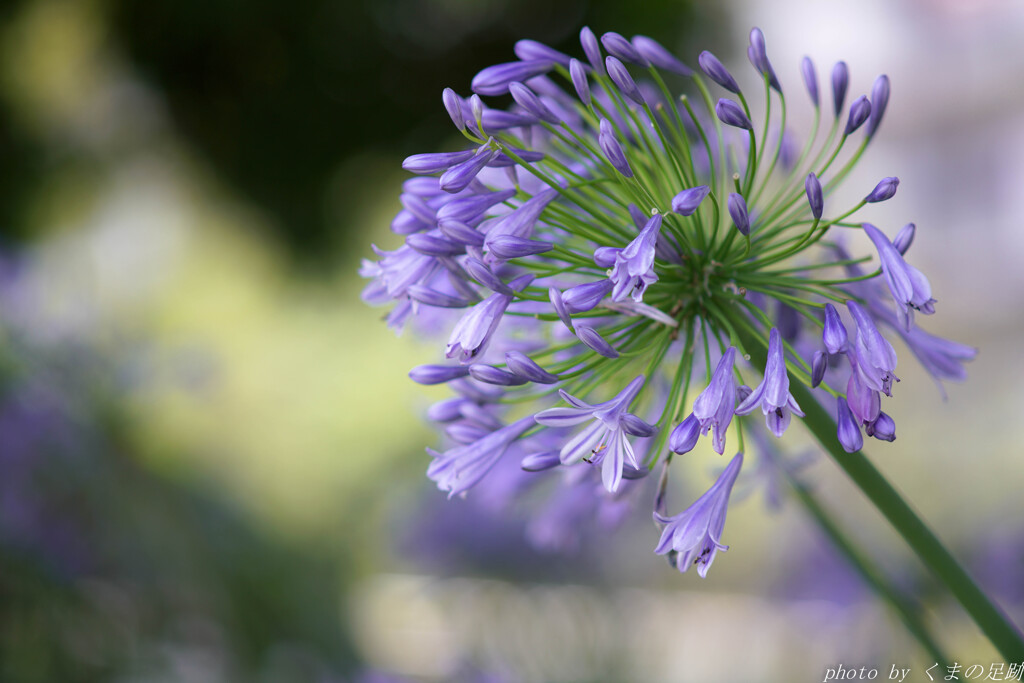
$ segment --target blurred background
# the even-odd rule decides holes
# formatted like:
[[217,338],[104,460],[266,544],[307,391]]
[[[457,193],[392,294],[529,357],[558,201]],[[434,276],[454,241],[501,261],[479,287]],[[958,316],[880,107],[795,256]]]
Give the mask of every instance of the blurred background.
[[[878,139],[847,185],[858,198],[885,175],[903,179],[898,196],[866,215],[890,231],[911,220],[919,226],[910,261],[929,275],[940,304],[927,329],[982,349],[964,385],[947,385],[948,401],[905,352],[892,409],[900,439],[868,452],[1019,624],[1024,620],[1024,363],[1020,363],[1024,242],[1018,201],[1024,181],[1024,6],[1014,0],[868,0],[858,3],[720,1],[504,0],[177,0],[8,0],[0,5],[0,680],[7,681],[772,681],[820,680],[826,666],[912,667],[920,681],[931,662],[791,501],[774,510],[758,491],[732,506],[724,540],[732,546],[705,580],[675,572],[651,552],[657,538],[645,500],[617,531],[565,537],[473,500],[448,502],[424,477],[432,436],[420,415],[441,395],[409,382],[409,367],[439,358],[439,341],[395,337],[360,299],[359,261],[374,243],[389,249],[404,156],[459,146],[439,97],[445,85],[464,93],[479,68],[511,59],[514,40],[531,37],[578,56],[578,28],[654,36],[692,65],[705,48],[750,80],[744,50],[750,26],[762,27],[799,133],[810,119],[797,68],[804,53],[814,58],[822,79],[840,58],[851,66],[851,94],[867,92],[879,72],[891,76],[894,92]],[[953,659],[987,665],[1000,659],[828,460],[811,457],[801,476],[926,616]],[[798,435],[788,443],[797,456],[809,451]]]

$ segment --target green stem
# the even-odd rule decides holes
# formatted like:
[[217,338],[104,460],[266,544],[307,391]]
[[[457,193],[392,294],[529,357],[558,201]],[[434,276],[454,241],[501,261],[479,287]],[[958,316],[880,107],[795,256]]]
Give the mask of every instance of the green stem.
[[902,537],[921,560],[947,587],[1002,656],[1008,661],[1024,661],[1024,635],[996,605],[986,596],[936,536],[889,482],[861,452],[849,454],[842,449],[836,437],[836,423],[807,388],[795,381],[791,381],[791,392],[806,414],[804,423],[825,449]]
[[880,572],[852,544],[836,523],[808,489],[783,467],[780,467],[798,499],[805,507],[819,527],[829,538],[869,587],[895,610],[900,620],[911,634],[917,639],[923,648],[936,662],[945,663],[951,661],[943,652],[925,625],[918,607],[906,600],[880,576]]

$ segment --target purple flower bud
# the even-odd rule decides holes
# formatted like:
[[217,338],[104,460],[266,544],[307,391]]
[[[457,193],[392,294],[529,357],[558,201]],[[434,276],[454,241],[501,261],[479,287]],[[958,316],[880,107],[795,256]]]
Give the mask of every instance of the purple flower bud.
[[508,189],[452,199],[438,210],[436,218],[438,222],[445,220],[454,220],[470,224],[475,220],[482,217],[484,213],[494,206],[510,199],[516,194],[516,189]]
[[489,253],[501,259],[508,259],[524,257],[541,253],[551,250],[554,246],[548,242],[523,238],[512,235],[500,235],[489,242]]
[[837,354],[845,351],[848,346],[848,333],[834,305],[830,303],[826,303],[824,316],[823,341],[826,349],[829,354]]
[[447,382],[459,378],[469,375],[469,368],[462,366],[436,365],[421,365],[415,367],[409,371],[409,377],[414,381],[420,384],[427,385],[433,385]]
[[871,95],[872,108],[866,129],[866,134],[868,138],[873,137],[883,117],[888,101],[890,94],[890,81],[886,75],[881,75],[874,82]]
[[637,35],[632,38],[632,45],[648,62],[658,68],[686,77],[692,76],[693,71],[659,43],[650,37]]
[[710,192],[709,186],[705,185],[701,185],[696,187],[684,190],[676,195],[671,201],[672,211],[683,216],[690,216],[696,211],[702,201],[707,197]]
[[619,357],[618,352],[595,330],[591,327],[580,324],[576,326],[576,332],[579,340],[592,350],[605,357],[614,359]]
[[474,364],[469,366],[469,374],[475,379],[484,383],[502,386],[513,386],[525,384],[527,380],[505,370],[484,364]]
[[828,360],[826,354],[817,349],[813,354],[811,368],[811,387],[815,388],[820,385],[826,372],[828,364]]
[[526,39],[516,41],[513,51],[517,58],[524,61],[545,60],[558,63],[564,66],[568,66],[570,58],[569,56],[544,44],[537,41]]
[[844,450],[849,453],[853,453],[859,451],[863,446],[863,438],[858,424],[845,399],[840,396],[837,400],[837,437]]
[[475,154],[477,150],[467,150],[458,152],[417,154],[407,157],[402,164],[402,169],[419,174],[429,174],[444,171],[456,165],[471,159]]
[[621,416],[621,424],[624,432],[631,435],[645,438],[651,436],[657,432],[657,428],[638,417],[628,413]]
[[474,124],[483,119],[485,108],[484,104],[479,94],[472,94],[469,100],[471,113],[471,120]]
[[889,199],[895,195],[899,182],[898,177],[886,177],[881,180],[867,197],[863,200],[868,203],[875,203],[884,201]]
[[805,183],[805,188],[806,194],[812,213],[813,217],[817,220],[821,218],[823,213],[823,194],[821,184],[814,172],[808,174]]
[[459,221],[448,219],[438,223],[439,231],[446,237],[451,240],[465,245],[478,247],[484,245],[484,235],[474,228],[467,225]]
[[[508,306],[514,298],[512,294],[498,292],[472,307],[461,317],[452,330],[446,349],[446,358],[458,357],[461,364],[467,364],[485,351]],[[509,283],[508,289],[515,290],[526,287],[534,277],[530,275],[523,275]]]
[[884,412],[880,412],[877,418],[873,421],[865,425],[865,431],[867,435],[883,441],[891,442],[895,440],[895,423],[891,416]]
[[410,298],[426,305],[444,308],[465,308],[476,303],[476,300],[472,300],[462,297],[452,295],[441,292],[423,285],[411,285],[408,289],[408,294]]
[[[462,417],[471,422],[490,429],[499,429],[504,425],[488,408],[475,402],[477,399],[471,400],[462,400],[459,406],[459,410]],[[461,392],[459,385],[466,380],[459,380],[459,382],[453,383],[452,387],[457,391]],[[483,389],[497,392],[496,399],[501,397],[503,393],[500,389]]]
[[622,252],[622,248],[610,247],[599,247],[594,250],[593,257],[594,261],[597,266],[603,268],[611,268],[615,263],[617,255]]
[[534,77],[547,73],[553,68],[555,61],[548,59],[536,59],[532,60],[512,62],[500,64],[485,68],[474,77],[471,83],[472,92],[482,95],[493,96],[505,94],[508,90],[509,84],[513,82],[524,82]]
[[[628,463],[624,463],[622,473],[622,478],[625,480],[636,480],[641,479],[649,475],[650,471],[645,467],[636,468]],[[624,416],[623,421],[624,423],[628,421],[628,417]]]
[[750,45],[748,49],[748,57],[753,66],[764,76],[768,77],[769,85],[774,89],[781,94],[781,86],[766,54],[766,46],[764,36],[761,30],[755,27],[751,31],[749,35]]
[[[481,119],[484,129],[489,132],[505,130],[510,128],[531,126],[537,123],[536,117],[524,112],[510,112],[502,110],[488,108],[481,111]],[[475,119],[467,123],[472,124],[475,131]]]
[[458,396],[437,402],[430,407],[427,412],[428,419],[435,422],[450,422],[462,417],[460,407],[467,400]]
[[582,48],[590,64],[597,74],[601,76],[605,74],[602,56],[598,41],[592,30],[588,27],[582,27],[580,34],[580,39]]
[[914,223],[907,223],[897,234],[893,241],[893,246],[898,250],[901,255],[905,255],[912,243],[916,232],[916,227]]
[[743,129],[749,130],[753,129],[752,123],[743,110],[740,105],[730,99],[722,98],[717,103],[715,109],[716,114],[720,121],[727,125]]
[[633,172],[626,159],[624,153],[620,144],[614,135],[614,131],[611,125],[607,120],[602,118],[600,122],[599,145],[610,163],[619,173],[628,178],[633,176]]
[[549,298],[555,311],[559,318],[566,328],[572,331],[573,327],[571,323],[571,319],[570,314],[564,302],[561,291],[554,287],[549,287]]
[[482,146],[472,158],[453,167],[444,172],[440,178],[440,188],[446,192],[453,194],[463,191],[496,154],[498,150]]
[[461,131],[465,131],[466,125],[463,110],[463,103],[461,98],[450,88],[444,88],[442,97],[444,105],[455,126]]
[[561,297],[567,311],[571,313],[578,313],[592,310],[614,287],[614,283],[609,278],[597,281],[578,285],[563,291]]
[[631,100],[640,106],[644,106],[645,101],[638,88],[635,82],[622,62],[614,56],[608,56],[606,59],[606,66],[608,74],[612,80],[622,93]]
[[404,192],[399,199],[405,209],[413,215],[417,220],[426,225],[431,226],[436,222],[436,213],[427,203],[422,197]]
[[836,119],[839,117],[843,109],[849,82],[849,73],[848,68],[845,62],[841,61],[834,66],[831,77],[835,115]]
[[445,428],[445,433],[455,442],[461,444],[471,444],[488,435],[492,431],[481,426],[462,422],[452,424]]
[[820,107],[818,84],[816,72],[814,65],[810,58],[806,56],[801,60],[801,70],[804,82],[813,104],[816,108]]
[[509,370],[516,375],[531,382],[543,384],[553,384],[558,382],[559,378],[555,375],[546,371],[534,361],[524,354],[518,351],[513,350],[505,353],[506,364]]
[[847,136],[851,134],[864,124],[871,112],[871,104],[867,97],[862,95],[855,100],[850,108],[849,116],[844,134]]
[[753,389],[747,385],[743,384],[738,386],[736,390],[736,399],[741,403],[743,402],[753,393]]
[[621,60],[635,64],[642,67],[650,66],[648,62],[633,45],[626,38],[619,34],[614,32],[608,32],[603,34],[600,40],[602,45],[609,54]]
[[512,295],[512,290],[494,274],[488,266],[475,258],[469,257],[462,264],[468,275],[474,280],[485,287],[497,293],[508,295]]
[[748,211],[744,198],[739,194],[735,193],[731,193],[727,200],[728,211],[735,225],[741,234],[748,237],[751,231]]
[[543,104],[534,92],[524,85],[518,82],[509,83],[509,91],[516,103],[523,107],[527,112],[541,120],[551,124],[559,124],[561,119]]
[[465,253],[465,245],[452,241],[440,236],[427,233],[415,233],[406,237],[406,243],[409,247],[422,254],[430,256],[448,256],[459,255]]
[[740,94],[740,89],[736,81],[718,59],[710,51],[703,51],[698,58],[698,63],[702,71],[716,83],[727,90],[736,94]]
[[561,464],[560,453],[558,450],[534,453],[524,456],[521,462],[521,467],[524,471],[533,472],[539,472],[551,469]]
[[582,103],[586,106],[590,106],[591,96],[589,83],[585,69],[581,62],[572,58],[569,67],[571,79],[577,94]]
[[692,413],[673,429],[669,438],[669,446],[670,450],[676,453],[681,454],[687,453],[695,447],[700,435],[700,422]]

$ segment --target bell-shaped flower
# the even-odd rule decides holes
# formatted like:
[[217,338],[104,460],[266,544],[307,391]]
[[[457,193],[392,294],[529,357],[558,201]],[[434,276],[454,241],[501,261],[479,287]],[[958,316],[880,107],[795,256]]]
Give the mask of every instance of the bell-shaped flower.
[[930,283],[920,271],[906,263],[901,253],[880,230],[868,223],[863,223],[863,229],[875,246],[878,252],[882,270],[889,289],[901,313],[900,317],[907,331],[911,328],[913,321],[913,310],[918,310],[925,314],[933,314],[935,300],[931,296]]
[[696,399],[693,406],[693,415],[699,423],[703,434],[714,428],[712,444],[715,451],[720,454],[724,453],[725,435],[734,413],[737,395],[737,386],[733,371],[736,351],[734,347],[729,347],[718,363],[707,387]]
[[437,483],[438,488],[449,492],[449,498],[463,493],[480,481],[502,456],[509,446],[535,424],[532,416],[527,416],[511,424],[490,432],[471,442],[454,447],[442,453],[427,449],[434,459],[429,466],[427,472],[428,477]]
[[[469,363],[484,351],[508,306],[514,298],[514,294],[497,292],[486,299],[472,307],[456,324],[449,339],[446,352],[448,358],[458,357],[461,363]],[[530,275],[524,275],[512,281],[508,286],[510,290],[519,290],[525,288],[534,277]]]
[[629,296],[636,302],[641,302],[646,288],[658,280],[654,270],[655,248],[663,217],[658,213],[650,219],[637,237],[624,248],[615,254],[614,265],[609,278],[614,284],[611,296],[612,300],[618,302]]
[[684,573],[693,565],[697,565],[698,574],[704,579],[718,551],[725,551],[729,548],[720,542],[724,528],[730,494],[743,462],[743,453],[737,453],[715,483],[687,509],[677,515],[667,518],[655,512],[655,520],[665,526],[654,553],[660,554],[673,553],[673,563],[679,571]]
[[643,385],[645,378],[641,375],[632,380],[618,395],[608,401],[594,405],[582,401],[560,390],[561,397],[572,407],[554,407],[535,414],[536,423],[551,427],[566,427],[594,420],[560,449],[561,463],[569,465],[585,460],[593,462],[600,458],[603,484],[608,491],[615,492],[621,483],[624,464],[640,470],[633,448],[626,435],[648,437],[655,433],[655,428],[627,411]]
[[891,386],[893,381],[900,381],[893,372],[897,364],[897,356],[892,346],[878,330],[871,316],[863,307],[851,300],[847,302],[847,306],[857,325],[857,335],[850,354],[851,362],[859,373],[867,386],[876,391],[880,391],[891,397]]
[[770,431],[777,437],[781,437],[790,423],[792,413],[801,416],[805,415],[789,392],[789,378],[787,373],[781,336],[777,328],[772,328],[769,335],[769,345],[766,365],[762,381],[745,400],[740,403],[735,412],[739,415],[747,415],[760,405]]

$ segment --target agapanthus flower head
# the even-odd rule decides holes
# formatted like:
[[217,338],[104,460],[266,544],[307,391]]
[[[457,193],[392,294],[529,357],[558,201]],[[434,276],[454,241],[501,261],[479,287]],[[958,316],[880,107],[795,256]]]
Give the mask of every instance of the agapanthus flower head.
[[[437,362],[413,368],[409,377],[422,384],[448,384],[456,394],[427,411],[451,445],[435,455],[428,474],[450,493],[473,496],[476,483],[508,469],[492,467],[510,450],[517,476],[563,478],[577,483],[557,486],[555,496],[621,496],[635,478],[671,466],[673,454],[689,453],[710,433],[711,449],[723,455],[727,437],[742,445],[744,430],[762,419],[777,438],[804,413],[793,395],[817,397],[837,419],[836,442],[848,451],[862,448],[864,434],[882,442],[895,438],[895,423],[882,408],[893,394],[897,356],[885,334],[896,334],[937,380],[960,379],[975,349],[933,336],[909,324],[914,311],[934,312],[929,281],[903,259],[917,229],[910,223],[890,242],[886,230],[856,220],[862,205],[892,197],[897,181],[889,177],[853,207],[835,206],[838,189],[874,137],[890,95],[889,79],[880,76],[869,98],[856,98],[846,121],[840,120],[849,86],[849,69],[842,61],[831,71],[832,103],[837,114],[830,131],[800,145],[777,117],[787,108],[751,102],[723,64],[708,51],[700,54],[696,73],[654,40],[582,29],[578,52],[566,55],[533,40],[516,43],[514,61],[482,69],[472,81],[469,101],[446,89],[442,103],[466,141],[465,148],[412,155],[402,165],[417,176],[404,183],[392,229],[402,244],[363,263],[360,273],[371,279],[362,297],[374,306],[394,301],[388,324],[450,330]],[[719,548],[726,507],[742,458],[737,456],[712,488],[682,515],[658,518],[666,527],[657,551],[677,557],[680,570],[697,563],[703,575]],[[785,100],[759,29],[751,31],[748,55],[769,99]],[[840,233],[861,230],[874,245],[878,263],[861,270],[865,254],[847,254]],[[697,82],[686,98],[645,69],[688,75]],[[811,108],[821,107],[815,66],[807,57],[800,65]],[[707,79],[736,96],[716,101]],[[489,99],[510,93],[515,103],[506,111]]]

